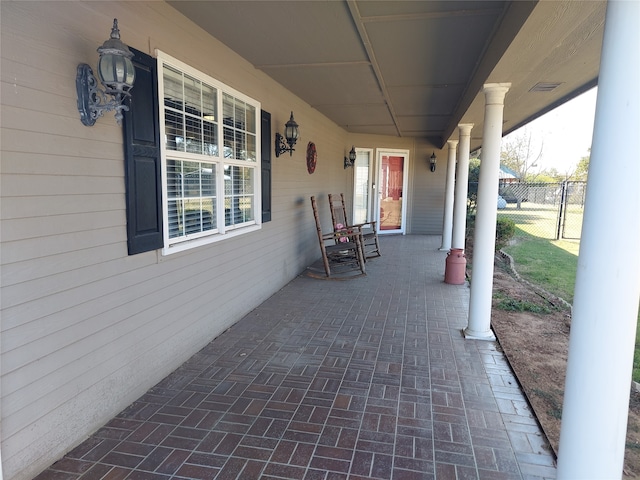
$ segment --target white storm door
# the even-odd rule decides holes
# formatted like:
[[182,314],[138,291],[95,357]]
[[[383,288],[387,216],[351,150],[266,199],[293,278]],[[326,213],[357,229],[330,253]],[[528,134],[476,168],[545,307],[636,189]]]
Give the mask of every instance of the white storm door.
[[375,186],[374,181],[375,173],[372,149],[356,149],[356,161],[354,166],[353,207],[353,218],[350,219],[352,224],[359,224],[371,221],[377,217],[374,214],[375,208],[374,204],[375,200]]
[[405,233],[407,203],[406,196],[408,181],[408,173],[409,150],[378,150],[377,157],[378,162],[377,175],[377,211],[379,234],[392,233]]

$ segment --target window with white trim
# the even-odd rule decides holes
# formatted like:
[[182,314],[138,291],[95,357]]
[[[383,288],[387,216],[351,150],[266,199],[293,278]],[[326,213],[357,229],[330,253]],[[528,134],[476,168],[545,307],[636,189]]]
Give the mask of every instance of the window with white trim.
[[260,150],[260,125],[257,114],[260,110],[260,103],[175,59],[158,51],[159,66],[160,124],[164,140],[162,144],[165,254],[255,230],[260,224]]

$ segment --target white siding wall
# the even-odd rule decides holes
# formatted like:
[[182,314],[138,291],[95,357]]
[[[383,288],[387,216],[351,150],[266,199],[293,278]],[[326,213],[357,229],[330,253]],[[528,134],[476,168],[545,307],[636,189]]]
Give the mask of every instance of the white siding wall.
[[[411,189],[413,202],[412,215],[412,233],[442,235],[446,176],[448,153],[447,147],[441,150],[435,148],[424,140],[417,140],[416,145],[417,157],[414,162],[413,188]],[[431,172],[429,166],[429,158],[432,153],[436,153],[437,163],[436,172]]]
[[[426,140],[419,139],[357,134],[351,134],[348,138],[347,145],[354,145],[358,148],[374,148],[373,159],[377,159],[377,149],[397,149],[409,151],[408,187],[409,193],[407,197],[407,218],[406,233],[414,234],[442,235],[442,229],[445,186],[445,178],[447,158],[446,149],[439,150]],[[434,151],[438,159],[436,171],[432,173],[429,169],[428,159]],[[352,191],[353,174],[351,169],[347,169],[349,177],[350,188],[344,193]],[[347,197],[350,206],[352,200],[350,192]]]
[[[1,397],[2,463],[5,479],[29,479],[89,435],[211,340],[290,280],[320,255],[308,196],[317,195],[329,226],[326,193],[351,192],[351,172],[342,170],[343,157],[353,143],[362,147],[412,148],[413,140],[365,137],[359,142],[211,37],[161,2],[41,2],[1,2],[1,227]],[[302,132],[295,154],[273,158],[273,219],[257,232],[165,257],[156,252],[127,256],[122,132],[109,112],[91,128],[81,125],[76,107],[75,79],[77,63],[97,64],[96,48],[108,37],[114,16],[118,18],[123,42],[153,55],[156,47],[255,99],[272,115],[272,132],[281,131],[292,109]],[[308,175],[304,158],[308,141],[316,142],[318,163],[315,174]],[[445,171],[441,162],[437,176]]]

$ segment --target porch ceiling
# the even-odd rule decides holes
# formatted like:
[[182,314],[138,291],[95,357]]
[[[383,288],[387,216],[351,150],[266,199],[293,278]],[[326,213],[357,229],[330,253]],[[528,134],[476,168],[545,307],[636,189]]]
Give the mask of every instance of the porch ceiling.
[[[173,0],[168,2],[177,10],[349,132],[427,138],[440,147],[451,137],[457,138],[457,123],[474,123],[472,149],[481,145],[484,101],[480,91],[485,82],[512,82],[506,101],[503,131],[507,133],[595,85],[597,81],[606,2],[544,1],[385,1],[357,0],[311,1],[210,1]],[[551,91],[530,91],[540,82],[560,85]]]

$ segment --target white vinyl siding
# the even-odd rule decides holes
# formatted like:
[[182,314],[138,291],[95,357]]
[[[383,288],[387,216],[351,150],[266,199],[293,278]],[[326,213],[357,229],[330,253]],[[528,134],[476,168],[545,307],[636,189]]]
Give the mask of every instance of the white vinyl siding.
[[163,176],[165,243],[164,253],[171,253],[225,238],[227,233],[239,234],[255,230],[260,224],[259,211],[260,187],[259,144],[257,140],[260,127],[257,114],[260,104],[212,78],[161,52],[157,52],[160,63],[159,86],[161,113]]
[[[320,256],[309,196],[322,198],[321,212],[326,229],[331,227],[325,192],[351,192],[352,172],[343,170],[342,159],[352,144],[410,149],[412,139],[368,136],[349,137],[346,132],[192,23],[165,2],[0,2],[1,68],[1,230],[1,326],[2,464],[4,479],[29,480],[115,416],[183,362],[289,282]],[[226,229],[221,238],[235,238],[165,256],[154,250],[136,255],[127,254],[126,196],[122,129],[108,112],[91,127],[82,126],[76,106],[75,77],[79,61],[97,65],[96,49],[107,38],[114,17],[118,17],[123,42],[154,57],[155,48],[162,48],[257,99],[272,116],[271,140],[294,111],[304,134],[294,153],[272,161],[272,221],[261,228],[256,224]],[[312,139],[318,147],[318,168],[309,176],[304,160],[305,145]],[[212,163],[204,154],[195,161],[184,152],[172,152],[175,160]],[[220,172],[228,165],[251,168],[249,161],[224,159]],[[215,194],[221,203],[226,190],[219,186]],[[424,182],[438,177],[424,169]],[[225,89],[232,97],[250,103],[241,95]],[[291,298],[291,312],[303,307]],[[254,200],[254,216],[260,213]]]

